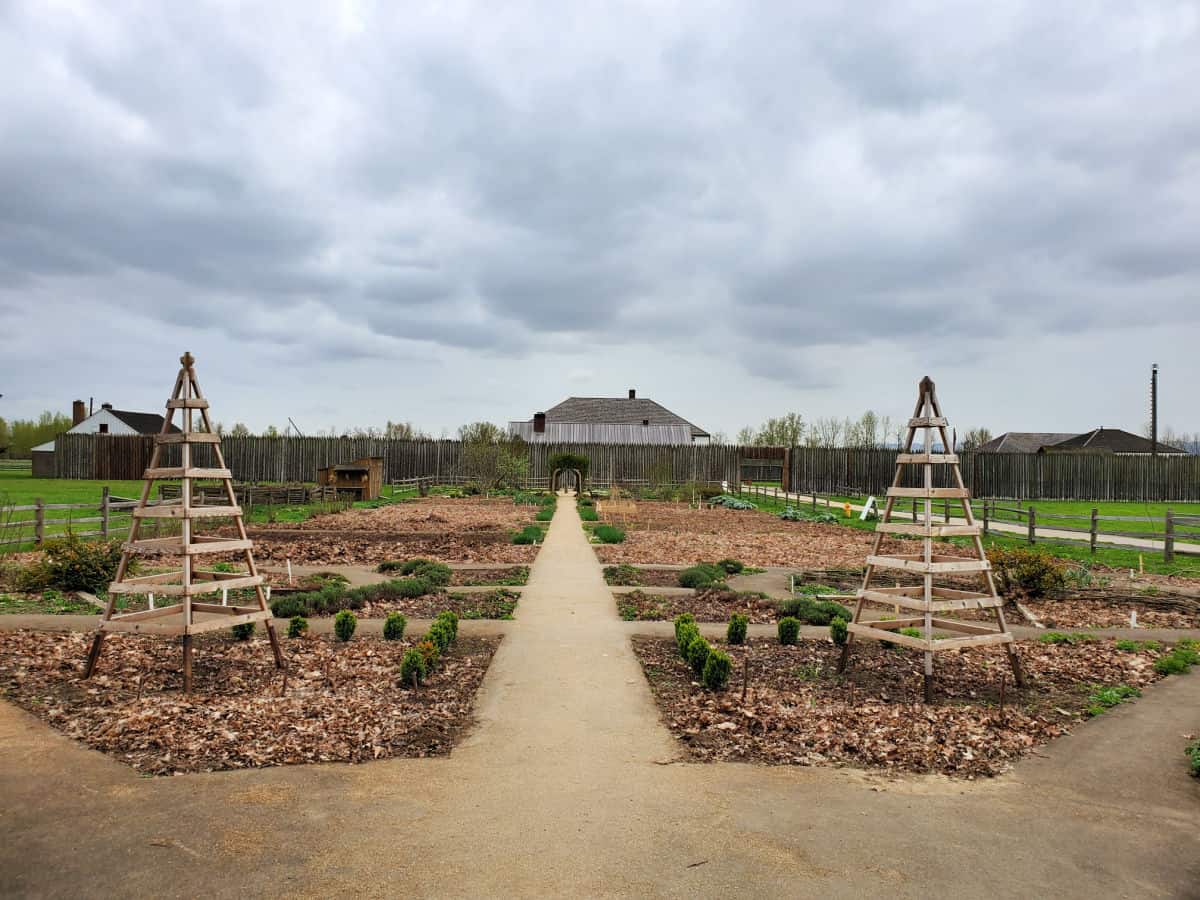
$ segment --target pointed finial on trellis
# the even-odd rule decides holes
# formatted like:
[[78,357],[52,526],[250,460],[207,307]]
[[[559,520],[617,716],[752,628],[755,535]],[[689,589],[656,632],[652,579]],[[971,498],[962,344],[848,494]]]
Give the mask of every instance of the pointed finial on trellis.
[[920,391],[924,393],[928,393],[934,389],[934,382],[928,375],[924,376],[919,385]]
[[187,368],[191,368],[195,361],[194,358],[190,352],[186,352],[180,359],[182,365]]

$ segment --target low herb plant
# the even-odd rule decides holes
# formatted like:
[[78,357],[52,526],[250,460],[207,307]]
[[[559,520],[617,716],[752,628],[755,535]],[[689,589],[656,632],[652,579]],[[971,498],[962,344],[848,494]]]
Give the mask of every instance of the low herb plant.
[[1104,687],[1096,687],[1088,697],[1088,706],[1086,710],[1089,716],[1097,716],[1102,714],[1107,710],[1141,695],[1141,691],[1137,688],[1126,684]]
[[777,630],[780,643],[786,645],[795,645],[797,642],[801,622],[796,618],[788,616],[781,619],[778,623]]
[[1185,753],[1188,759],[1190,774],[1194,777],[1200,778],[1200,737],[1188,745],[1185,749]]
[[1083,632],[1078,632],[1066,633],[1055,631],[1049,631],[1038,637],[1038,641],[1047,644],[1062,644],[1071,645],[1094,642],[1098,640],[1096,636]]
[[606,524],[602,524],[595,527],[594,533],[596,537],[601,543],[610,544],[623,543],[627,534],[621,527]]
[[308,621],[305,617],[297,615],[292,617],[289,621],[287,633],[289,638],[299,638],[305,636],[309,630],[309,625]]
[[232,626],[231,630],[235,640],[242,641],[248,641],[252,636],[255,629],[255,622],[247,622]]

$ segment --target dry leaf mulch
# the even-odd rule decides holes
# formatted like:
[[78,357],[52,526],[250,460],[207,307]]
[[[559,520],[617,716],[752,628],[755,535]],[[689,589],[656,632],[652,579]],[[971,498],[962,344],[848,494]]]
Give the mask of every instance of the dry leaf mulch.
[[529,565],[535,560],[539,547],[531,545],[515,545],[507,542],[507,537],[488,542],[460,538],[456,534],[411,540],[391,540],[387,536],[356,532],[300,532],[284,534],[275,530],[269,537],[250,533],[255,542],[254,552],[258,560],[281,564],[289,559],[294,563],[309,565],[362,565],[375,566],[386,560],[424,557],[443,562],[472,562],[502,565]]
[[[827,641],[804,640],[794,647],[763,640],[751,640],[749,689],[746,701],[741,701],[744,650],[725,646],[734,663],[730,686],[725,692],[709,692],[698,685],[670,639],[636,637],[632,639],[663,720],[695,761],[749,761],[773,764],[835,764],[897,772],[938,773],[964,777],[989,776],[1004,772],[1017,759],[1068,731],[1086,715],[1087,695],[1098,685],[1146,686],[1161,677],[1152,670],[1159,651],[1122,652],[1111,641],[1070,646],[1023,642],[1017,644],[1028,685],[1016,690],[1002,648],[984,648],[935,656],[936,704],[922,704],[921,653],[885,649],[872,642],[856,642],[846,677],[836,676],[837,647]],[[998,712],[1001,677],[1005,673],[1006,697],[1003,721]]]
[[[785,521],[770,513],[723,509],[692,510],[684,504],[658,502],[638,502],[636,513],[626,527],[626,538],[623,543],[596,546],[597,557],[605,564],[619,563],[691,565],[697,562],[733,558],[755,567],[778,566],[862,566],[871,549],[875,533],[834,525]],[[886,539],[882,552],[911,552],[910,542]],[[945,553],[959,556],[963,549],[947,545]]]
[[768,624],[775,622],[777,617],[777,601],[752,594],[740,594],[734,591],[709,589],[696,592],[692,595],[658,595],[651,592],[636,591],[615,594],[618,613],[625,621],[649,621],[672,620],[679,614],[690,612],[698,622],[727,622],[733,613],[745,614],[751,623]]
[[515,505],[510,498],[462,498],[428,497],[385,505],[375,508],[352,508],[336,512],[320,514],[292,526],[299,530],[321,530],[399,532],[458,532],[462,533],[518,530],[533,521],[540,507],[525,505]]
[[1196,606],[1195,611],[1158,609],[1150,605],[1133,600],[1125,602],[1098,598],[1073,597],[1060,599],[1033,599],[1020,601],[1047,627],[1077,628],[1130,627],[1130,611],[1136,610],[1138,626],[1150,628],[1200,628],[1200,605]]
[[190,696],[183,694],[179,643],[148,636],[116,635],[108,637],[98,673],[89,681],[80,680],[91,634],[0,631],[0,687],[5,697],[67,735],[151,775],[324,762],[357,762],[390,757],[445,756],[471,725],[473,699],[500,638],[461,637],[427,684],[416,690],[397,686],[399,660],[414,642],[355,639],[345,644],[319,638],[283,641],[288,670],[286,693],[266,639],[239,642],[223,637],[198,638],[194,662],[195,689]]

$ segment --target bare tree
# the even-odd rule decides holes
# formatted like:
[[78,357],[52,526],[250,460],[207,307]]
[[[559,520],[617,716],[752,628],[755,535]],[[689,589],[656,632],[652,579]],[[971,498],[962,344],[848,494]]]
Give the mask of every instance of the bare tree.
[[992,440],[993,436],[989,429],[985,427],[976,427],[967,431],[959,441],[958,448],[965,451],[976,450],[982,445]]

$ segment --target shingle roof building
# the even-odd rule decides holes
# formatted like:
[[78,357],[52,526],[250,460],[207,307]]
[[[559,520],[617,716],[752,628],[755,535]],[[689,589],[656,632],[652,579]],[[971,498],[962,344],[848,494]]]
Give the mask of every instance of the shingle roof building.
[[710,435],[703,429],[650,399],[636,397],[636,390],[630,390],[627,397],[570,397],[529,420],[509,422],[509,434],[518,434],[529,440],[552,442],[670,444],[687,444],[708,439]]

